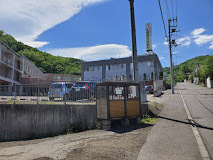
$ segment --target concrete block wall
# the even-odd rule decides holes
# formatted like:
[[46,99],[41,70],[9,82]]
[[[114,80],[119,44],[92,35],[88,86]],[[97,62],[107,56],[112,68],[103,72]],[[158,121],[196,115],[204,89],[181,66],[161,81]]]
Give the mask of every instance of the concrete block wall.
[[28,105],[18,104],[14,105],[8,104],[0,104],[0,141],[26,140],[53,136],[65,133],[67,132],[67,128],[71,126],[76,127],[84,127],[95,128],[96,124],[96,105]]

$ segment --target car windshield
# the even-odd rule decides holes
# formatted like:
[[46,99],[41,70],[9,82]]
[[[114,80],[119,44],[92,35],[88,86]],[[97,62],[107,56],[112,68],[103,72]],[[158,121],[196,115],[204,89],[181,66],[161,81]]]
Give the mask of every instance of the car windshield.
[[73,86],[72,82],[71,84],[66,84],[67,89],[68,88],[71,88]]
[[72,87],[83,87],[87,84],[84,83],[77,83]]
[[52,84],[50,88],[61,88],[62,86],[62,84]]

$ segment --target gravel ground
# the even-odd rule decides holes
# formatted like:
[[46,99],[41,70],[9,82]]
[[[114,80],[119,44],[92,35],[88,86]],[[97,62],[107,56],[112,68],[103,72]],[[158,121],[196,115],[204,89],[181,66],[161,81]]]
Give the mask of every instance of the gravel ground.
[[24,141],[10,142],[6,142],[0,143],[0,160],[14,160],[16,159],[21,160],[43,160],[58,159],[63,160],[61,159],[73,160],[80,159],[84,160],[89,159],[99,159],[114,160],[125,159],[129,160],[136,159],[139,152],[142,146],[145,142],[150,126],[141,125],[139,126],[131,126],[131,128],[123,128],[115,132],[109,131],[96,130],[60,136],[52,138],[48,138],[36,140]]
[[[147,136],[150,131],[152,125],[144,124],[139,125],[132,125],[128,127],[118,127],[112,131],[94,130],[77,133],[49,138],[40,139],[36,140],[25,141],[7,142],[0,143],[0,159],[3,160],[88,160],[92,159],[99,160],[133,160],[137,159],[138,154],[143,145],[146,141]],[[150,109],[153,113],[158,114],[161,108],[161,105],[155,108],[150,105]],[[153,98],[151,100],[153,103]],[[151,102],[148,103],[152,104]]]

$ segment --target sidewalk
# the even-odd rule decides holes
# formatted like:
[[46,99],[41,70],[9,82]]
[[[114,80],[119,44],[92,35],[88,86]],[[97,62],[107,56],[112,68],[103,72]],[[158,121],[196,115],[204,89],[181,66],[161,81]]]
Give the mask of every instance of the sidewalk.
[[164,106],[160,114],[155,126],[152,128],[150,133],[147,138],[146,142],[141,149],[138,156],[137,160],[196,160],[200,160],[202,159],[197,143],[190,125],[187,119],[187,115],[181,97],[177,88],[174,95],[171,95],[170,90],[165,93],[160,100],[163,102]]

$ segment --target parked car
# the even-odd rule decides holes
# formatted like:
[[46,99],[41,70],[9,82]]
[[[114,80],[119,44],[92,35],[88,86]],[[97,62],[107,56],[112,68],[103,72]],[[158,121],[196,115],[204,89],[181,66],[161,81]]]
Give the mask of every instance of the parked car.
[[152,85],[148,85],[150,86],[145,86],[145,91],[152,94],[154,93],[154,90]]
[[68,97],[72,87],[74,83],[68,82],[55,82],[57,83],[52,83],[49,89],[48,96],[50,100],[53,100],[55,98],[63,98],[63,100],[68,99],[65,97]]
[[85,99],[90,100],[94,100],[95,97],[96,99],[96,84],[98,83],[94,82],[88,82],[84,81],[82,82],[78,82],[74,84],[71,90],[69,95],[69,99],[76,101],[76,100]]

